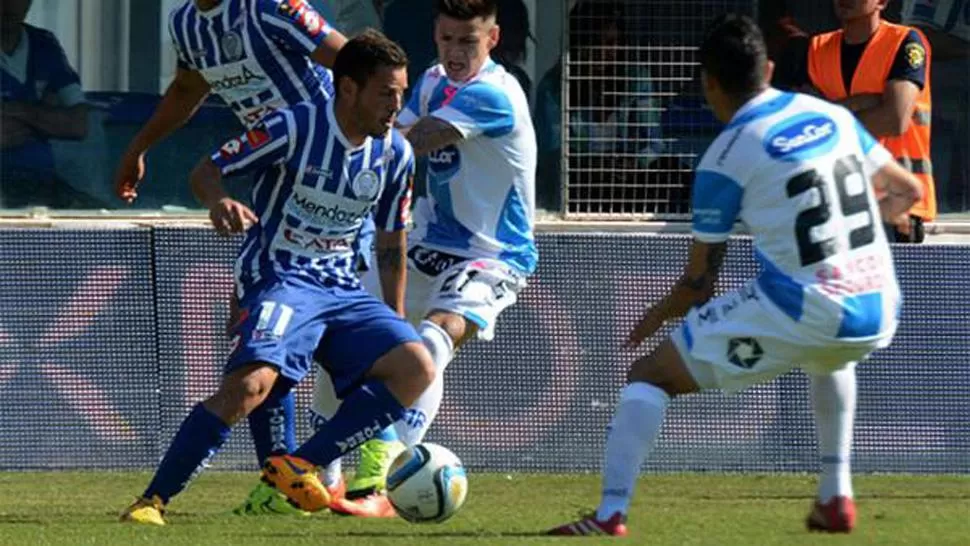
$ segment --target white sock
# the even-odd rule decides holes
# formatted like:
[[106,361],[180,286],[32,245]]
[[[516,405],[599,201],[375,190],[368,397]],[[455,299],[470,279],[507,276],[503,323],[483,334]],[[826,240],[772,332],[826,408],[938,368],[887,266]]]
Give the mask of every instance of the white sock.
[[429,321],[425,320],[418,325],[417,331],[432,357],[436,368],[436,376],[433,382],[407,411],[405,418],[399,421],[395,425],[400,441],[410,447],[421,442],[436,416],[440,407],[443,396],[443,382],[444,370],[453,357],[454,353],[454,347],[451,337],[439,326]]
[[[331,378],[321,367],[317,369],[314,377],[313,392],[310,411],[311,428],[315,431],[321,428],[330,420],[340,407],[341,402],[336,395]],[[342,477],[342,458],[337,458],[322,469],[324,485],[331,487],[337,485]]]
[[337,458],[325,467],[323,473],[323,481],[325,486],[332,487],[338,484],[342,477],[342,458]]
[[827,502],[834,496],[853,497],[850,467],[850,462],[856,401],[856,384],[855,363],[850,363],[847,367],[835,373],[824,375],[810,375],[810,391],[815,417],[822,470],[819,482],[818,498],[823,503]]
[[651,384],[639,382],[630,384],[623,389],[608,434],[605,453],[605,467],[603,471],[602,498],[596,517],[601,521],[607,520],[617,512],[627,513],[636,482],[643,462],[653,447],[656,439],[659,435],[670,398],[665,391]]

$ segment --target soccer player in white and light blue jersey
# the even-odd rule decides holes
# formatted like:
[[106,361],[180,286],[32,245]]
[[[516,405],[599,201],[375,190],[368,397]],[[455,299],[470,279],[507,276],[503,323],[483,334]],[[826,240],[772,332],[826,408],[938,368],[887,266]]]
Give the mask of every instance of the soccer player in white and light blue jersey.
[[[822,470],[817,499],[806,524],[811,530],[848,533],[854,527],[855,511],[849,466],[855,405],[855,363],[892,342],[901,301],[891,254],[881,222],[900,219],[919,197],[920,186],[846,109],[807,95],[784,93],[768,87],[773,66],[767,59],[763,37],[754,22],[744,17],[724,16],[713,23],[700,50],[703,89],[715,115],[727,125],[706,151],[697,168],[693,200],[693,243],[684,274],[671,292],[646,313],[627,339],[632,348],[657,332],[666,321],[686,316],[682,324],[653,353],[635,361],[627,375],[629,384],[622,390],[607,440],[601,502],[595,513],[549,531],[554,535],[626,535],[625,519],[641,465],[656,441],[671,397],[710,388],[733,392],[799,367],[809,373]],[[728,238],[737,219],[750,231],[763,272],[741,289],[711,299]]]
[[[214,228],[221,233],[247,233],[236,263],[236,284],[241,312],[233,329],[233,347],[218,392],[196,406],[182,424],[145,493],[123,513],[122,520],[163,525],[163,508],[228,438],[232,426],[275,394],[286,394],[307,374],[315,357],[319,357],[343,402],[339,411],[292,455],[270,455],[263,468],[263,480],[301,509],[314,512],[330,506],[331,496],[318,477],[317,470],[398,420],[434,379],[434,362],[415,331],[403,318],[406,275],[406,227],[409,215],[413,161],[412,148],[393,126],[407,83],[405,54],[398,46],[374,30],[351,39],[339,52],[334,67],[338,93],[326,106],[309,101],[278,111],[198,164],[191,177],[193,192],[208,209]],[[364,291],[356,274],[354,241],[372,211],[376,220],[378,260],[386,304]],[[255,172],[259,176],[252,192],[253,210],[229,197],[220,181],[226,175]]]
[[[409,410],[407,419],[398,425],[398,436],[410,446],[421,441],[438,412],[443,395],[442,372],[460,346],[471,339],[492,339],[498,315],[514,303],[528,276],[535,271],[538,259],[534,236],[536,139],[525,94],[515,77],[488,57],[498,40],[496,0],[437,0],[434,32],[440,63],[425,71],[398,120],[417,155],[428,156],[427,197],[415,203],[415,227],[409,237],[407,313],[435,361],[438,379]],[[393,515],[385,500],[379,496],[362,500],[359,509],[350,506],[343,512],[365,516]],[[319,378],[313,406],[322,410],[332,405],[325,377]]]

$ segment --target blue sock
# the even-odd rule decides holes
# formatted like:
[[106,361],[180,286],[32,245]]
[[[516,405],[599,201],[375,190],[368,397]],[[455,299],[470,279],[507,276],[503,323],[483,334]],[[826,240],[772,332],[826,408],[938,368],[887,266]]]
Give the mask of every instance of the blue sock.
[[394,426],[390,426],[382,430],[375,438],[381,440],[385,442],[395,442],[399,440],[398,435]]
[[362,385],[345,398],[336,414],[326,424],[294,452],[294,455],[311,462],[318,466],[323,466],[358,447],[367,440],[380,435],[382,430],[390,426],[402,417],[405,410],[381,381],[372,380]]
[[157,495],[166,503],[175,495],[182,491],[191,479],[200,471],[208,460],[215,455],[230,435],[231,428],[199,402],[184,420],[143,496],[147,498]]
[[248,417],[249,425],[260,467],[268,456],[292,453],[296,449],[295,418],[295,397],[292,388],[295,383],[281,376],[277,380],[273,388],[263,403],[254,410]]

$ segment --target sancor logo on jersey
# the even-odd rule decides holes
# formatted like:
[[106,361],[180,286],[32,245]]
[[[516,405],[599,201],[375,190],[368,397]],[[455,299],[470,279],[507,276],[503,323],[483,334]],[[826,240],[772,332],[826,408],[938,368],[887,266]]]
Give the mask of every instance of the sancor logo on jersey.
[[461,164],[461,157],[458,149],[455,145],[451,145],[444,148],[431,152],[428,156],[428,167],[431,175],[439,182],[446,182],[458,172]]
[[807,113],[792,118],[772,128],[764,139],[764,146],[767,152],[772,158],[783,161],[798,161],[820,156],[832,150],[837,142],[838,130],[835,121],[828,117],[817,113]]

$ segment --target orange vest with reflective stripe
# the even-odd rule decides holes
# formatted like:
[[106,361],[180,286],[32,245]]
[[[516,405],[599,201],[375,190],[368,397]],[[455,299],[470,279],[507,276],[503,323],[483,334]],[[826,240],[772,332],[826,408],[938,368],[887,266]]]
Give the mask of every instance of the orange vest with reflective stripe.
[[[889,72],[894,62],[898,50],[908,34],[916,29],[883,21],[863,52],[847,91],[843,79],[841,66],[841,50],[843,31],[839,30],[815,36],[811,40],[808,62],[809,74],[813,84],[828,100],[837,101],[859,94],[882,94],[885,89]],[[926,79],[924,87],[917,97],[912,122],[902,136],[878,138],[879,142],[893,154],[895,158],[923,183],[923,199],[915,204],[910,213],[929,221],[935,219],[937,212],[934,180],[932,174],[930,147],[931,91],[930,80],[930,54],[929,43],[920,32],[925,47]]]

